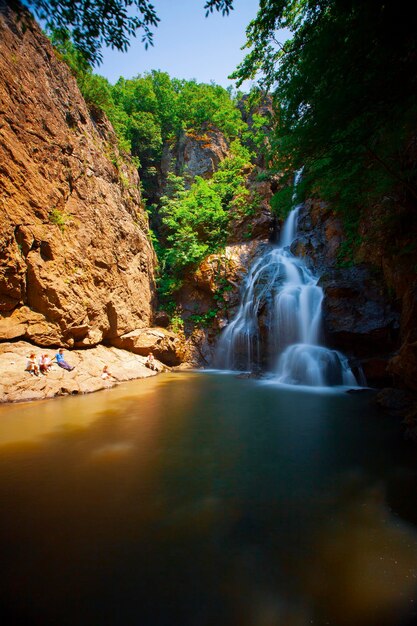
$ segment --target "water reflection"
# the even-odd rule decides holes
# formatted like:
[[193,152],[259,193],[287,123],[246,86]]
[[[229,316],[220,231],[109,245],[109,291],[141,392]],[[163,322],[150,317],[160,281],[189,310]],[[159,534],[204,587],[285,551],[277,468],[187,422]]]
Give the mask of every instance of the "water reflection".
[[161,626],[303,626],[308,624],[346,626],[395,626],[410,623],[415,616],[417,536],[412,520],[417,507],[411,505],[417,485],[414,448],[402,440],[396,423],[373,413],[366,396],[300,394],[229,376],[181,374],[142,381],[90,396],[0,409],[0,480],[2,573],[0,595],[6,623],[76,626],[126,625]]

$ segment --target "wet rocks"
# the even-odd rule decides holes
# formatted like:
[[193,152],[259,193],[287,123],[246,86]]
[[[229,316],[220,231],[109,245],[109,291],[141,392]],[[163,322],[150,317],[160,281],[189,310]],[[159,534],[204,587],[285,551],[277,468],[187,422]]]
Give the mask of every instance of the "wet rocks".
[[256,257],[266,245],[266,241],[254,241],[232,243],[226,246],[223,252],[211,255],[204,259],[193,273],[187,277],[177,296],[178,305],[185,323],[187,361],[195,364],[204,365],[210,364],[213,356],[213,349],[220,331],[229,323],[236,311],[240,300],[240,289],[248,268]]
[[389,371],[393,376],[395,381],[402,383],[412,390],[417,391],[417,283],[412,282],[404,293],[402,301],[403,305],[401,319],[401,333],[402,343],[398,353],[394,356],[389,365]]
[[322,272],[337,265],[339,249],[344,237],[343,227],[341,221],[329,207],[323,202],[315,200],[307,200],[301,209],[299,214],[297,235],[291,247],[291,252],[296,256],[303,258],[309,268],[316,272]]

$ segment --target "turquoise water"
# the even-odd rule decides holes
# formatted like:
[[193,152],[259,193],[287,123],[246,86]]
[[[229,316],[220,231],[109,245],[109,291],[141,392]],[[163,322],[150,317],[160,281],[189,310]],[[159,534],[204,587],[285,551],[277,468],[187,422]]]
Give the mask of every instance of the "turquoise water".
[[285,388],[219,373],[178,373],[122,385],[115,389],[86,396],[0,408],[0,526],[2,623],[50,626],[303,626],[307,625],[390,626],[410,625],[417,616],[417,457],[415,444],[405,440],[399,422],[377,412],[372,392],[323,394]]

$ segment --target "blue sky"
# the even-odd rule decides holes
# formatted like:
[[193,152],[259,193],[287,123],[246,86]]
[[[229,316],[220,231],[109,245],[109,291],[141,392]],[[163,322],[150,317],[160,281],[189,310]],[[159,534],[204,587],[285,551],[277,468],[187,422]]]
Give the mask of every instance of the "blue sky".
[[[225,87],[234,83],[227,78],[244,56],[245,52],[240,49],[246,41],[245,30],[250,21],[255,18],[259,7],[259,0],[234,0],[235,10],[225,17],[215,12],[206,18],[204,8],[205,0],[155,0],[154,4],[161,21],[154,31],[154,47],[145,50],[139,36],[132,39],[128,52],[122,53],[108,49],[103,50],[103,63],[94,70],[104,76],[113,84],[120,76],[129,78],[153,69],[167,71],[170,76],[189,80],[194,78],[199,82],[208,82],[213,81]],[[241,88],[247,90],[250,85],[246,84]]]

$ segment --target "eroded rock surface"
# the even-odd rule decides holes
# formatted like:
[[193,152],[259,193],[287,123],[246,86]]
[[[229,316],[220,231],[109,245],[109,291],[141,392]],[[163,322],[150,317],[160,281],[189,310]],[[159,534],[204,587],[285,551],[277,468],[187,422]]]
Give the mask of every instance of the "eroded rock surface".
[[309,268],[320,273],[336,266],[337,264],[340,246],[344,239],[344,230],[340,219],[325,203],[314,200],[307,200],[305,204],[301,209],[299,215],[297,236],[292,245],[291,250],[295,255],[303,258]]
[[35,23],[23,26],[4,2],[0,1],[0,340],[25,339],[40,345],[57,345],[81,347],[93,346],[103,341],[111,344],[116,338],[135,329],[150,326],[154,293],[154,253],[148,238],[148,221],[142,206],[137,172],[127,158],[120,154],[111,126],[101,113],[89,111],[67,66],[60,60]]
[[222,132],[214,128],[208,128],[200,134],[194,134],[190,132],[184,133],[175,143],[169,144],[165,144],[163,156],[161,164],[161,172],[164,179],[169,172],[184,176],[186,187],[189,187],[197,176],[204,178],[210,178],[217,169],[220,162],[229,155],[229,146],[225,137]]
[[375,355],[383,354],[392,351],[398,345],[399,325],[399,315],[390,305],[379,278],[373,276],[368,267],[364,266],[331,269],[321,277],[319,284],[323,289],[325,295],[323,311],[327,338],[330,344],[337,345],[358,355],[365,355],[371,353]]
[[[375,264],[375,255],[358,257],[356,263],[343,267],[343,245],[346,240],[341,219],[325,203],[315,200],[307,202],[300,212],[298,234],[291,248],[294,254],[303,258],[312,271],[321,276],[319,283],[324,293],[323,310],[324,332],[326,344],[342,351],[353,358],[352,366],[360,365],[369,385],[385,386],[393,384],[393,369],[391,360],[400,346],[401,336],[400,327],[405,325],[401,322],[400,307],[394,298],[380,262]],[[382,259],[383,253],[380,249],[379,254]]]

